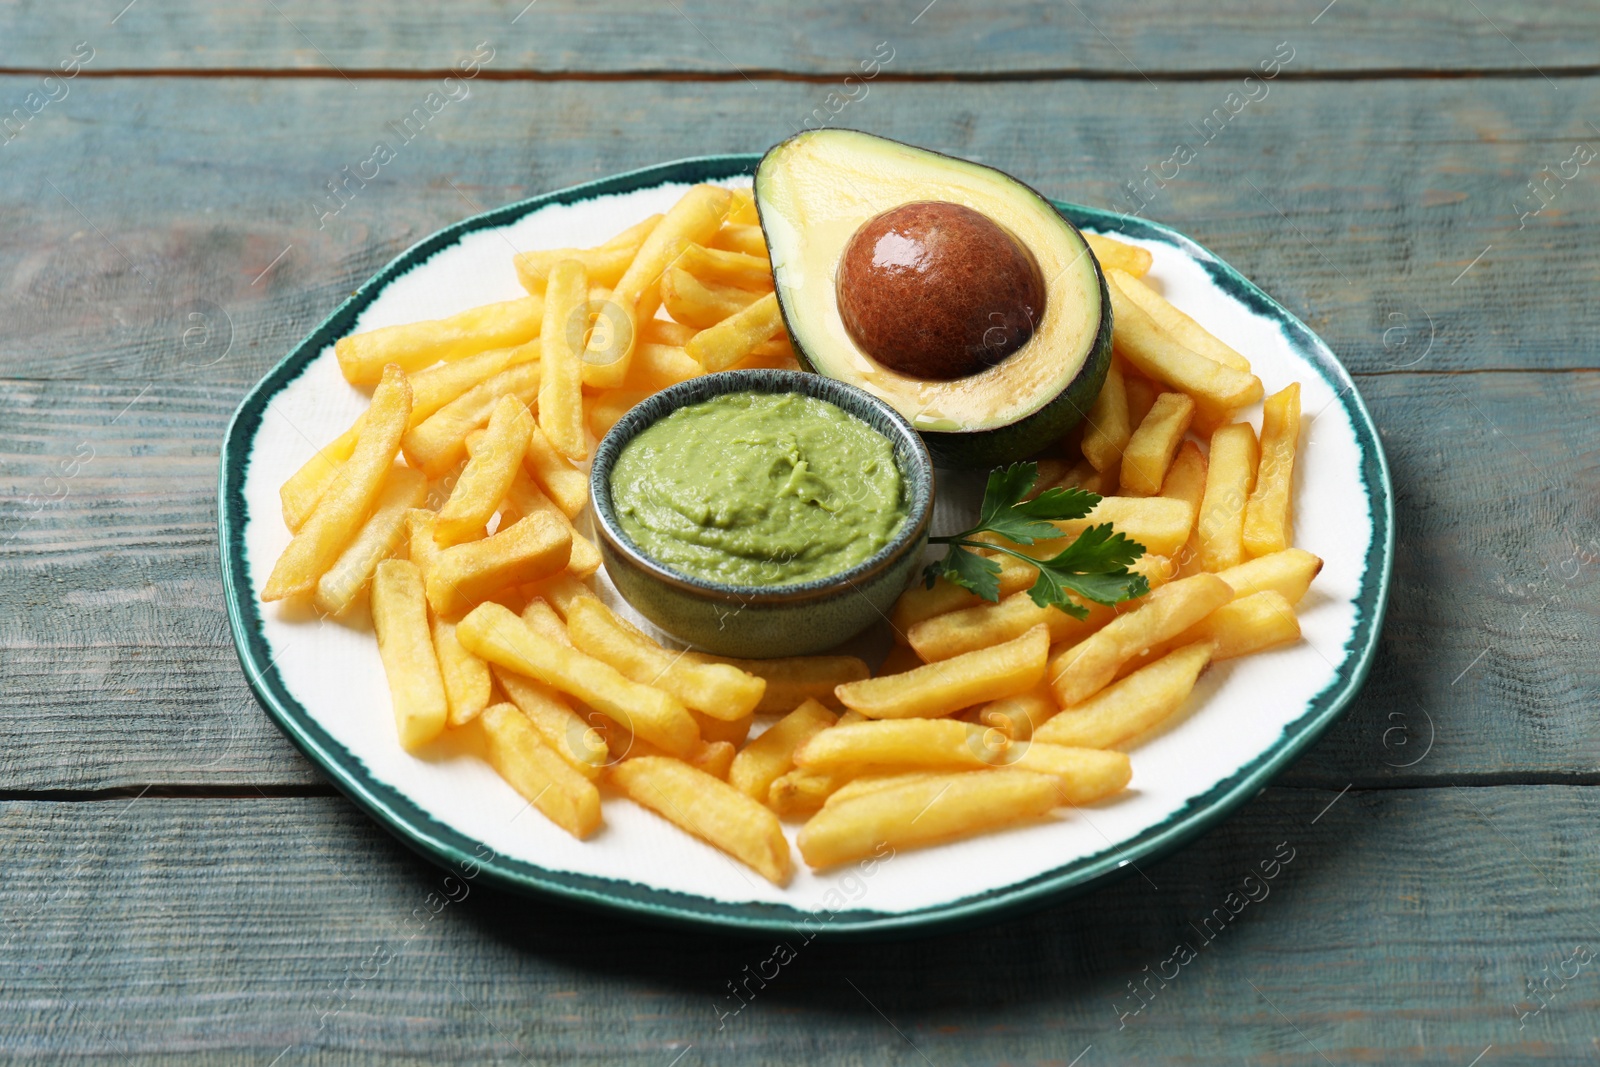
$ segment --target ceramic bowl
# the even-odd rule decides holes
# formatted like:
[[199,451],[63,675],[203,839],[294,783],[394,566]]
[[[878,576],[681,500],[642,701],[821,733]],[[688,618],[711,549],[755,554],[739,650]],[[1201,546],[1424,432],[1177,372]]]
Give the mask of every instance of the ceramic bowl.
[[[620,594],[646,618],[685,642],[716,654],[752,658],[808,654],[834,647],[887,615],[906,586],[926,544],[934,497],[932,460],[919,435],[897,411],[859,388],[818,375],[794,371],[757,369],[721,372],[682,382],[645,399],[615,424],[598,446],[591,469],[591,496],[601,552],[608,575]],[[868,560],[836,575],[776,587],[721,583],[677,571],[652,558],[626,535],[616,517],[610,490],[611,470],[625,446],[646,428],[680,408],[717,396],[737,392],[796,393],[827,401],[863,421],[890,440],[908,493],[908,518],[892,541]]]

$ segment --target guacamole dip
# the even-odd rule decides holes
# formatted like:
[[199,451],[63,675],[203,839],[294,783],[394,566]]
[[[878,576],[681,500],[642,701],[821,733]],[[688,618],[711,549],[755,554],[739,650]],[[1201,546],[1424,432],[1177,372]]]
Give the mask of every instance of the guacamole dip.
[[683,407],[645,429],[624,448],[613,467],[610,483],[614,509],[623,531],[645,554],[675,570],[716,582],[763,586],[799,583],[840,573],[870,558],[891,541],[907,517],[906,493],[890,440],[832,403],[797,394],[732,393]]

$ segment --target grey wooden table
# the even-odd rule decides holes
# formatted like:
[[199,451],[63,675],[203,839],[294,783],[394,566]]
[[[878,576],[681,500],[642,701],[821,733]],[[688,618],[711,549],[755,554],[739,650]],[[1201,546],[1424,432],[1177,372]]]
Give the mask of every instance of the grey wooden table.
[[[20,1],[0,7],[0,1057],[21,1062],[336,1064],[378,1062],[1114,1064],[1575,1063],[1600,1057],[1597,638],[1600,261],[1600,7],[1463,0],[1158,3],[705,3],[206,3],[196,0]],[[441,876],[354,809],[276,731],[248,693],[226,629],[214,539],[217,446],[242,393],[353,288],[409,243],[468,213],[585,179],[684,155],[761,149],[817,116],[1000,166],[1057,198],[1127,209],[1127,182],[1144,189],[1145,211],[1215,248],[1322,333],[1355,373],[1387,446],[1399,504],[1395,584],[1379,663],[1358,703],[1302,761],[1223,825],[1139,877],[1026,918],[960,935],[881,946],[811,944],[739,1015],[718,1020],[728,986],[769,956],[771,945],[656,930],[483,890],[433,913]],[[1173,975],[1172,952],[1261,862],[1293,852],[1271,889]],[[364,185],[347,175],[421,105],[429,121]],[[486,47],[493,54],[470,83],[445,83],[455,63]],[[843,80],[875,57],[882,69],[867,82]],[[1181,168],[1166,163],[1180,141],[1198,149]]]

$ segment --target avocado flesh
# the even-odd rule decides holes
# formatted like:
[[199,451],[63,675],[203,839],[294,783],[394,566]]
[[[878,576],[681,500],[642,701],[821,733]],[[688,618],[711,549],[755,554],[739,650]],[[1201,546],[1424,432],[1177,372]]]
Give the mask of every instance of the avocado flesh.
[[[893,406],[921,432],[935,459],[943,466],[978,467],[1024,458],[1055,442],[1077,423],[1097,395],[1110,361],[1110,311],[1101,270],[1080,234],[1039,193],[994,169],[852,130],[820,130],[801,134],[774,147],[761,161],[755,180],[756,201],[770,251],[779,303],[798,355],[812,370],[859,386]],[[1030,340],[1003,361],[978,373],[953,380],[922,380],[891,370],[866,355],[849,335],[839,311],[835,279],[846,245],[864,222],[905,203],[930,200],[955,202],[985,214],[1015,235],[1032,252],[1046,281],[1046,306]]]

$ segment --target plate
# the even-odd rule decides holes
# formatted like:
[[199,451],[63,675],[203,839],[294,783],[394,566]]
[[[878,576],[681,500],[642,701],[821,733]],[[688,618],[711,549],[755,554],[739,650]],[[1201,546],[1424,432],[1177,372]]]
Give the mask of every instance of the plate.
[[[1252,360],[1269,393],[1299,379],[1306,416],[1296,498],[1296,543],[1326,560],[1299,613],[1306,639],[1298,645],[1220,664],[1206,674],[1188,711],[1135,748],[1133,785],[1116,798],[1035,824],[948,845],[906,852],[819,874],[798,863],[792,884],[781,890],[630,801],[607,798],[604,830],[587,842],[576,841],[538,815],[472,753],[444,748],[422,759],[405,753],[396,742],[384,675],[371,632],[260,602],[258,591],[287,538],[276,489],[319,446],[343,432],[368,401],[340,375],[332,344],[350,332],[451,314],[468,307],[522,295],[510,263],[513,250],[590,245],[667,206],[692,182],[747,185],[759,156],[729,155],[686,160],[639,170],[523,201],[458,222],[410,248],[355,293],[263,379],[242,402],[227,432],[219,479],[219,531],[229,620],[244,671],[268,714],[341,790],[412,848],[441,864],[500,885],[655,920],[802,936],[883,936],[977,924],[1101,884],[1192,839],[1267,784],[1325,730],[1360,688],[1372,662],[1386,602],[1393,549],[1393,492],[1377,433],[1348,373],[1318,336],[1249,281],[1194,241],[1154,222],[1069,204],[1057,205],[1076,225],[1150,248],[1155,260],[1150,276],[1174,303]],[[975,503],[972,480],[942,475],[935,530],[953,530]],[[612,605],[624,608],[601,575],[597,585]]]

